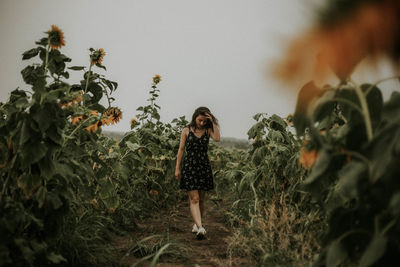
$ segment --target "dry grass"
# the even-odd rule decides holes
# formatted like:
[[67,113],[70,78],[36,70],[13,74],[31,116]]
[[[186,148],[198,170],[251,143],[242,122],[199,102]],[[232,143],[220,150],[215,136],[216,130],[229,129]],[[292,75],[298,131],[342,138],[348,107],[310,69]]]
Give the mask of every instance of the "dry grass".
[[263,264],[275,264],[275,266],[307,266],[311,265],[313,257],[321,250],[316,236],[319,231],[317,231],[321,219],[319,213],[313,212],[305,215],[301,212],[293,205],[287,204],[286,195],[283,193],[275,198],[272,202],[263,207],[260,207],[257,215],[249,222],[239,221],[239,227],[233,233],[229,241],[228,252],[230,257],[239,255],[243,257],[250,256]]

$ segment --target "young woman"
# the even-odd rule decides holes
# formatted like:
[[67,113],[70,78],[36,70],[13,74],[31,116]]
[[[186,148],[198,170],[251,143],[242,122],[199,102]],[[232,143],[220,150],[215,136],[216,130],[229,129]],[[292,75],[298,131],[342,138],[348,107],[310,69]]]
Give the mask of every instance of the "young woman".
[[[220,141],[220,133],[217,119],[213,116],[208,108],[204,107],[200,107],[195,110],[190,123],[182,130],[177,158],[175,175],[176,179],[180,179],[180,188],[188,192],[190,211],[192,217],[194,221],[192,232],[197,233],[197,239],[203,239],[206,231],[202,223],[202,215],[204,215],[204,204],[206,192],[214,188],[213,179],[213,175],[207,153],[209,140],[210,136],[216,142]],[[182,157],[186,147],[186,154],[182,166],[182,172],[180,168]]]

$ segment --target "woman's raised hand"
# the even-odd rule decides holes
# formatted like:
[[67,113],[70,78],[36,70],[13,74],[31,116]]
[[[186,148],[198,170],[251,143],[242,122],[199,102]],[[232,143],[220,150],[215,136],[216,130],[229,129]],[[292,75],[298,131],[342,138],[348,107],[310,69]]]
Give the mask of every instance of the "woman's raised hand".
[[212,115],[210,113],[206,112],[205,114],[206,118],[210,120],[212,124],[213,122],[214,124],[214,121]]

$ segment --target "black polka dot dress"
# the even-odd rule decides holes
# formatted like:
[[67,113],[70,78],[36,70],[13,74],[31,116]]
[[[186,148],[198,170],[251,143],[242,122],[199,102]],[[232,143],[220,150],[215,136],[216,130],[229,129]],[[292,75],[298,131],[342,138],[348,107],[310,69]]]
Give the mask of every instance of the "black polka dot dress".
[[201,137],[197,137],[190,129],[186,142],[186,154],[184,160],[183,160],[180,184],[180,188],[187,191],[194,190],[199,190],[208,191],[214,188],[213,180],[213,176],[209,159],[207,153],[208,150],[209,136],[206,130]]

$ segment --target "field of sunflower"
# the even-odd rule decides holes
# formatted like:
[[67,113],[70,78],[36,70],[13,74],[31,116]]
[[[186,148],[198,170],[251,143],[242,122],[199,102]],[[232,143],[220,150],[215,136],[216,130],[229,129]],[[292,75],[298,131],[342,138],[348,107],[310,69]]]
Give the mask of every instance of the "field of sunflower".
[[[91,48],[87,66],[66,66],[72,60],[59,51],[66,43],[62,30],[53,25],[43,38],[36,42],[37,47],[24,52],[22,60],[39,60],[24,68],[21,73],[30,90],[17,89],[12,91],[8,102],[0,104],[0,266],[7,266],[90,266],[119,265],[109,244],[115,236],[121,236],[136,229],[138,221],[158,211],[169,208],[187,199],[184,194],[180,194],[174,176],[176,153],[182,128],[188,123],[184,117],[176,118],[169,123],[161,122],[157,102],[161,78],[158,74],[153,77],[148,104],[137,108],[138,114],[130,121],[131,130],[118,140],[102,135],[103,127],[120,122],[122,111],[113,104],[112,94],[119,85],[94,71],[102,67],[105,50]],[[318,87],[312,80],[305,84],[299,92],[295,113],[286,118],[262,113],[254,115],[255,124],[249,129],[250,148],[228,149],[211,143],[209,154],[213,167],[216,187],[211,199],[217,201],[222,198],[231,204],[225,215],[225,222],[231,231],[227,254],[251,258],[261,266],[394,266],[400,251],[400,184],[398,180],[400,153],[400,95],[397,88],[385,102],[378,84],[359,84],[350,79],[351,72],[362,55],[357,54],[353,61],[341,61],[334,42],[337,32],[354,26],[351,18],[336,28],[331,27],[341,6],[332,4],[318,33],[320,43],[325,49],[319,64],[331,65],[340,79],[339,85]],[[378,25],[385,26],[388,34],[394,34],[400,24],[392,12],[400,8],[396,1],[359,1],[352,5],[344,5],[347,13],[363,21],[366,12],[388,13],[397,26],[387,25],[378,18],[370,24],[369,33]],[[398,61],[398,46],[389,46],[390,41],[397,44],[399,37],[382,43],[365,44],[365,53],[386,52]],[[158,261],[161,254],[173,248],[164,242],[148,250],[142,249],[140,255]],[[82,81],[69,83],[69,71],[82,71]],[[290,67],[293,60],[301,65],[301,58],[293,56],[285,63]],[[362,35],[363,42],[374,42],[369,34]]]

